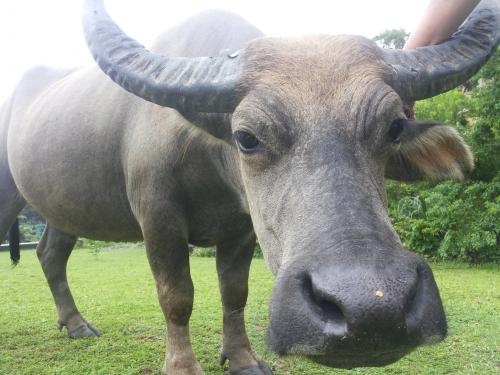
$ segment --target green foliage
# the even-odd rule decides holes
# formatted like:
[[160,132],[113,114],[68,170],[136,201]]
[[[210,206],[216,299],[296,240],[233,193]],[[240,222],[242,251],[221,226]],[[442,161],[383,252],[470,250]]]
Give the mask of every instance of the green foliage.
[[471,93],[472,109],[472,115],[477,120],[473,125],[465,129],[464,136],[475,153],[476,165],[472,178],[477,180],[490,181],[498,177],[500,169],[500,52],[497,52],[490,61],[475,78],[475,87]]
[[378,44],[384,48],[397,49],[402,49],[404,46],[410,34],[403,29],[393,29],[389,30],[386,30],[373,38]]
[[[191,255],[197,257],[205,257],[203,258],[215,257],[216,253],[216,251],[215,247],[206,248],[196,247],[192,251]],[[260,247],[260,245],[257,241],[254,251],[253,257],[256,258],[262,258],[263,256],[262,251]]]
[[471,114],[472,102],[470,96],[466,95],[462,90],[456,89],[435,97],[422,101],[416,103],[416,115],[422,119],[428,119],[452,125],[461,126],[465,126],[468,122],[468,118]]
[[192,252],[191,255],[197,257],[201,257],[206,258],[215,257],[216,253],[215,247],[204,248],[202,247],[195,247]]
[[37,242],[40,238],[43,232],[45,225],[44,221],[30,206],[26,206],[22,211],[18,218],[19,218],[20,240],[22,242]]
[[31,223],[30,223],[24,215],[19,215],[18,220],[19,218],[19,226],[20,242],[35,242],[39,240],[40,236],[39,236],[35,227],[36,226]]
[[429,258],[466,260],[472,263],[491,261],[500,262],[499,240],[500,206],[500,180],[495,180],[490,183],[482,182],[474,182],[460,183],[449,181],[438,184],[432,187],[403,185],[388,183],[388,192],[390,197],[402,196],[390,203],[389,212],[392,218],[396,229],[402,238],[406,247]]
[[500,67],[500,53],[497,52],[486,66],[468,84],[468,90],[459,88],[439,96],[417,103],[416,114],[418,118],[434,120],[455,125],[471,148],[475,157],[475,169],[466,182],[447,181],[432,185],[423,183],[415,185],[398,184],[393,182],[388,182],[389,211],[396,229],[407,247],[430,258],[466,260],[473,263],[491,261],[500,262]]
[[77,241],[76,248],[83,248],[88,249],[89,252],[95,256],[100,255],[103,251],[110,250],[130,248],[139,248],[144,249],[144,242],[132,242],[128,243],[103,241],[89,239],[85,238],[82,238]]
[[90,253],[91,253],[96,256],[100,254],[100,252],[104,250],[108,244],[107,242],[88,239],[82,239],[80,243],[81,244],[77,244],[77,247],[84,247],[88,249]]

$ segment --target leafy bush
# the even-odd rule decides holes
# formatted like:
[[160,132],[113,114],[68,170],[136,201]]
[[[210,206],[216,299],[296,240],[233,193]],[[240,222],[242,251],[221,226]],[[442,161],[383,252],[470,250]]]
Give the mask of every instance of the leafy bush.
[[215,253],[216,253],[215,247],[204,248],[200,247],[195,247],[197,248],[194,248],[191,254],[192,256],[201,257],[215,257]]
[[470,146],[475,156],[475,169],[466,182],[448,181],[436,184],[423,183],[411,185],[388,182],[389,211],[397,231],[408,248],[430,258],[467,260],[472,263],[492,261],[500,262],[500,69],[500,53],[497,52],[486,66],[466,85],[469,89],[460,88],[436,97],[417,103],[416,114],[418,118],[435,120],[455,125]]
[[401,236],[406,247],[429,258],[466,260],[472,263],[491,261],[500,262],[499,239],[500,207],[500,180],[495,180],[490,183],[480,182],[457,183],[448,181],[429,188],[423,189],[407,185],[402,186],[394,183],[387,184],[389,195],[401,195],[401,186],[405,192],[404,196],[390,204],[389,210],[394,222],[395,228]]
[[[205,248],[203,248],[195,247],[191,254],[192,256],[201,257],[215,257],[216,253],[215,247]],[[258,242],[257,241],[254,251],[253,257],[256,258],[263,258],[262,251]]]
[[34,211],[32,207],[26,206],[22,211],[18,217],[19,221],[20,241],[23,242],[35,242],[39,241],[45,227],[45,221]]
[[78,248],[83,248],[88,249],[91,254],[98,256],[102,251],[109,250],[119,250],[135,248],[144,248],[144,242],[130,242],[126,243],[120,242],[102,241],[89,239],[85,238],[81,238],[77,241],[76,246]]

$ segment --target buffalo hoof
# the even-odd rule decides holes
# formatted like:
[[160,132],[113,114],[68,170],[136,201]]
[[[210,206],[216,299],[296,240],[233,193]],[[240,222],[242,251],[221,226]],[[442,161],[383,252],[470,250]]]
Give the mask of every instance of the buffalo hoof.
[[[67,333],[69,338],[73,338],[78,339],[76,338],[93,337],[98,337],[102,334],[97,329],[87,322],[85,321],[80,325],[74,328],[67,327],[68,329]],[[60,322],[58,324],[59,330],[62,330],[62,327],[66,325]]]
[[75,338],[94,337],[98,337],[102,334],[96,328],[91,325],[87,323],[86,325],[83,325],[71,331],[68,331],[68,336],[71,338]]
[[231,375],[273,375],[273,373],[269,366],[263,361],[259,361],[257,366],[250,366],[241,368],[230,372]]

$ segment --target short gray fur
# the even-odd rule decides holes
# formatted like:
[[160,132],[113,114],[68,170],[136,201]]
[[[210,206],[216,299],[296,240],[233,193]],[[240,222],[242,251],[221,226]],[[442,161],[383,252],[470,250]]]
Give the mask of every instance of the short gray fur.
[[[204,88],[199,94],[163,75],[165,86],[154,77],[143,86],[159,85],[160,91],[175,87],[174,92],[133,91],[148,102],[124,90],[95,67],[71,71],[58,71],[41,67],[28,72],[0,113],[0,237],[4,236],[26,202],[33,206],[49,222],[37,252],[57,307],[60,327],[66,326],[70,337],[99,336],[99,332],[78,312],[67,282],[65,265],[78,236],[113,241],[144,240],[167,326],[168,344],[163,373],[192,375],[202,373],[190,343],[189,327],[194,291],[190,275],[188,243],[217,247],[217,269],[223,305],[222,359],[228,358],[231,374],[270,374],[270,369],[252,350],[245,331],[244,312],[248,291],[248,273],[257,234],[267,263],[277,278],[270,305],[269,345],[279,354],[302,354],[331,367],[381,366],[395,361],[419,345],[443,340],[447,332],[446,319],[432,271],[423,259],[404,249],[387,215],[384,176],[402,180],[462,178],[474,167],[470,151],[454,128],[434,123],[422,123],[406,120],[401,96],[387,83],[393,69],[384,59],[385,53],[371,40],[354,36],[317,36],[298,38],[263,38],[261,32],[236,15],[220,11],[207,11],[164,33],[150,50],[168,56],[167,61],[198,61],[197,56],[227,56],[228,51],[240,50],[238,85],[225,92],[224,73],[215,80],[215,99],[206,100]],[[125,76],[148,71],[140,57],[137,68],[127,52],[127,45],[142,54],[145,50],[122,34],[101,43],[96,58],[117,83],[131,88],[113,73],[123,68],[113,51],[123,51],[132,68]],[[249,151],[231,139],[241,132],[257,139],[257,146]],[[160,96],[177,110],[150,103]],[[400,133],[394,138],[393,124],[399,124]],[[141,88],[141,79],[132,85]]]

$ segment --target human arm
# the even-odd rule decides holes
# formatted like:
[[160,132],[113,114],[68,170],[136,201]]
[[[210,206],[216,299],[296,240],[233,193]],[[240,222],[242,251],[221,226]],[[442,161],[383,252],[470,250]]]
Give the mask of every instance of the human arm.
[[405,45],[405,49],[415,48],[439,43],[450,36],[462,23],[480,1],[481,0],[431,0],[420,22],[416,28],[411,34]]

